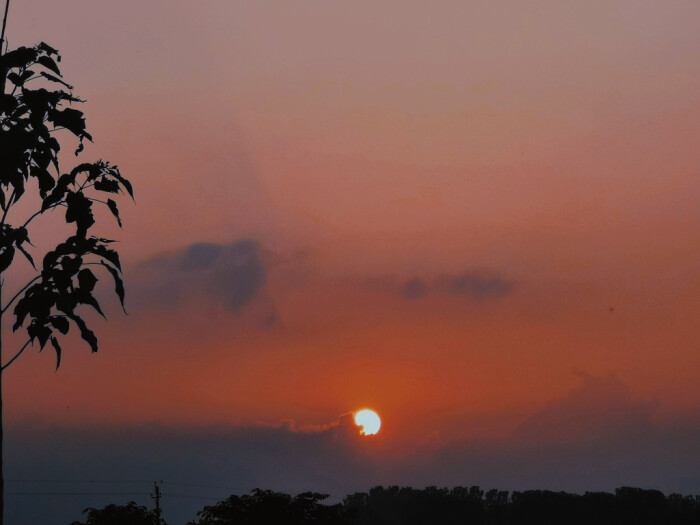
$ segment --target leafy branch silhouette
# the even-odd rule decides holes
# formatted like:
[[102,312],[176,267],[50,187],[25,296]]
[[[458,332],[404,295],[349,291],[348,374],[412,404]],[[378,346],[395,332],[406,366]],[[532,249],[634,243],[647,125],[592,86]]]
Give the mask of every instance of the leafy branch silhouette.
[[[100,205],[110,211],[120,228],[122,224],[115,196],[126,192],[133,200],[133,188],[116,166],[102,160],[90,163],[81,163],[68,172],[61,173],[59,157],[61,146],[57,136],[70,135],[77,139],[76,157],[84,150],[84,141],[92,141],[92,136],[88,133],[83,112],[73,106],[85,102],[73,94],[73,87],[64,80],[58,65],[61,58],[57,50],[43,42],[33,47],[22,47],[0,54],[0,234],[0,355],[2,351],[2,319],[11,309],[14,316],[13,331],[26,331],[27,340],[0,369],[0,389],[2,382],[2,373],[20,357],[28,347],[37,343],[41,352],[49,343],[56,354],[56,369],[61,365],[62,348],[60,340],[74,326],[93,352],[98,351],[98,338],[82,318],[82,307],[92,308],[104,318],[104,313],[94,293],[100,274],[109,275],[114,284],[114,289],[124,309],[124,291],[119,254],[110,246],[116,241],[91,234],[96,221],[93,210]],[[73,233],[44,254],[39,265],[35,262],[29,232],[37,218],[44,215],[61,216],[62,210],[66,225],[74,226]],[[3,304],[2,293],[5,286],[4,274],[13,264],[18,253],[38,272]],[[0,498],[3,494],[2,465],[2,397],[0,391]],[[36,206],[36,211],[22,216],[28,206],[17,207],[24,196],[30,196],[24,201]],[[4,41],[4,29],[7,12],[6,6],[0,49]],[[0,525],[2,521],[4,498],[0,502]]]
[[[118,253],[109,247],[113,240],[91,235],[91,228],[96,224],[92,208],[97,205],[106,206],[121,227],[118,205],[112,198],[100,199],[95,194],[117,194],[125,190],[133,199],[133,187],[121,174],[118,167],[103,161],[80,164],[67,173],[60,174],[59,159],[60,144],[54,135],[58,130],[66,130],[78,139],[77,156],[83,149],[83,140],[93,140],[86,128],[83,112],[68,105],[84,102],[72,94],[72,87],[63,80],[57,62],[61,59],[57,51],[44,42],[32,48],[23,47],[9,52],[0,57],[0,70],[13,89],[10,94],[3,93],[0,99],[0,221],[0,276],[10,267],[17,252],[21,253],[39,273],[6,303],[0,305],[0,315],[5,314],[14,303],[14,331],[25,327],[31,344],[37,340],[42,350],[49,341],[56,352],[58,369],[61,357],[61,347],[56,333],[67,334],[72,321],[94,353],[98,348],[97,339],[76,310],[79,305],[88,305],[104,317],[103,312],[93,293],[98,278],[90,267],[103,267],[112,277],[117,295],[124,307],[124,290]],[[40,269],[27,247],[31,245],[28,228],[35,219],[59,208],[65,209],[65,222],[75,225],[75,233],[44,255]],[[9,213],[25,193],[28,181],[36,181],[41,204],[39,209],[16,226],[9,224]],[[39,78],[69,89],[48,90],[44,87],[33,89],[29,85]],[[2,368],[10,365],[16,356]]]

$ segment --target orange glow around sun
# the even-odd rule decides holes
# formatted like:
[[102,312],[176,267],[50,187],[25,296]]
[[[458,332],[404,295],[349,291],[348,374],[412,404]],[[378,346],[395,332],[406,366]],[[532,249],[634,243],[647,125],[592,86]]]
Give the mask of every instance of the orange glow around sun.
[[360,434],[365,435],[372,435],[377,434],[381,426],[381,420],[378,414],[372,410],[368,409],[363,409],[355,413],[354,419],[355,423],[360,429]]

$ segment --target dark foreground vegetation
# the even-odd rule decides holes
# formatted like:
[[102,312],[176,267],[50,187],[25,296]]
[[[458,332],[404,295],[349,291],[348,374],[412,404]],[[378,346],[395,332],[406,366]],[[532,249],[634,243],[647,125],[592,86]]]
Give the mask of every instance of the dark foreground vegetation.
[[[613,525],[681,525],[700,524],[700,496],[665,495],[658,491],[627,487],[617,488],[615,493],[589,492],[582,495],[540,490],[513,492],[491,490],[486,492],[478,487],[457,487],[452,489],[431,487],[423,489],[392,486],[372,488],[368,493],[356,493],[348,496],[339,504],[323,504],[328,495],[307,492],[294,496],[267,490],[256,489],[250,495],[234,495],[214,505],[204,507],[188,525],[304,525],[308,524],[321,525],[508,525],[512,524]],[[167,525],[156,511],[131,503],[124,506],[110,505],[102,509],[86,509],[85,520],[70,525]]]

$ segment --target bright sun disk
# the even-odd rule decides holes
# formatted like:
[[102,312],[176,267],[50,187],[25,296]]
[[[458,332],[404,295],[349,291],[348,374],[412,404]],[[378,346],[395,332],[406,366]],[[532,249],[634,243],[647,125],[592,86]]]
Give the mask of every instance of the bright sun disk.
[[377,413],[368,409],[363,409],[355,413],[354,420],[356,425],[361,428],[360,433],[363,435],[373,435],[377,433],[381,426],[381,421]]

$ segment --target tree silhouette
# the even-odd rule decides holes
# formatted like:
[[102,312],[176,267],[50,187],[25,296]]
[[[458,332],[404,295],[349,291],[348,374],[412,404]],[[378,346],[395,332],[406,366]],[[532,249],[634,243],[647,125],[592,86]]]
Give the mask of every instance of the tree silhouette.
[[387,487],[373,487],[368,493],[357,493],[347,496],[343,501],[343,515],[354,525],[410,525],[427,523],[485,525],[538,525],[542,524],[595,525],[687,525],[700,523],[700,496],[682,496],[674,493],[667,497],[659,491],[620,486],[614,493],[598,492],[587,492],[583,495],[545,490],[531,490],[511,493],[494,489],[486,492],[477,487],[456,487],[452,489],[429,487],[422,489],[395,486]]
[[344,525],[349,522],[342,517],[342,507],[338,505],[325,505],[321,503],[329,495],[311,492],[306,492],[293,497],[287,494],[266,490],[254,489],[250,495],[233,495],[213,506],[206,506],[197,513],[197,520],[188,522],[188,525],[235,525],[239,524],[254,525],[280,524],[295,525],[313,524],[318,525]]
[[101,509],[91,508],[85,509],[84,513],[86,517],[84,522],[80,521],[74,521],[70,525],[167,525],[165,521],[153,510],[148,510],[146,507],[138,505],[134,502],[130,502],[125,505],[120,505],[110,504]]
[[[270,524],[305,525],[421,525],[428,523],[470,525],[529,525],[533,524],[602,525],[697,525],[700,521],[700,496],[665,495],[659,491],[620,486],[614,493],[592,492],[577,494],[544,490],[530,490],[512,493],[494,489],[484,492],[479,486],[446,488],[432,486],[421,489],[395,486],[377,486],[364,493],[360,492],[347,495],[341,503],[326,504],[327,494],[307,492],[294,496],[270,490],[254,489],[250,494],[232,495],[214,505],[205,506],[187,525],[266,525]],[[108,505],[102,509],[86,508],[86,522],[75,521],[70,525],[164,525],[156,513],[132,502],[126,505]]]
[[[72,135],[77,141],[76,157],[83,149],[83,141],[93,139],[86,129],[84,114],[73,106],[84,101],[73,95],[73,88],[61,77],[59,52],[43,42],[33,47],[22,47],[0,54],[0,357],[3,349],[2,320],[12,307],[14,319],[13,331],[26,332],[27,339],[0,368],[0,525],[3,521],[4,499],[4,483],[2,473],[2,379],[4,371],[31,345],[37,343],[40,351],[49,343],[56,354],[56,368],[60,367],[62,348],[59,340],[73,325],[95,353],[99,347],[97,337],[82,318],[83,307],[90,307],[104,317],[103,311],[93,293],[100,271],[110,275],[123,308],[124,290],[118,253],[110,247],[112,240],[91,235],[95,221],[92,207],[105,206],[122,227],[116,202],[108,197],[125,191],[133,198],[132,187],[115,166],[103,161],[79,164],[69,172],[61,173],[59,160],[61,146],[59,140]],[[29,233],[37,218],[50,214],[54,222],[62,216],[72,233],[45,254],[40,264],[36,265]],[[4,277],[20,252],[35,272],[34,276],[4,301],[2,296],[7,284]],[[4,40],[9,0],[6,4],[0,43],[0,53]]]

